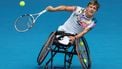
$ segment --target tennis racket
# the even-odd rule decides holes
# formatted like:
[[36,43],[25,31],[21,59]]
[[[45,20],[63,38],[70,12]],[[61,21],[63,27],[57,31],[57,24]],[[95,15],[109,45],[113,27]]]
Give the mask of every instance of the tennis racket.
[[25,14],[17,18],[14,24],[15,29],[19,32],[25,32],[32,28],[39,16],[45,13],[47,10],[42,10],[41,12],[34,14]]

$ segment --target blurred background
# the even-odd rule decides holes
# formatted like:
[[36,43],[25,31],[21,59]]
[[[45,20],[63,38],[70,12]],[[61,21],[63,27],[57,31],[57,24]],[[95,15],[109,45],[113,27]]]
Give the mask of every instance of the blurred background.
[[[34,27],[30,30],[24,33],[20,33],[16,31],[14,27],[14,23],[17,17],[23,14],[30,13],[37,13],[44,9],[48,6],[50,5],[54,6],[65,5],[73,5],[85,7],[89,1],[90,0],[24,0],[26,4],[24,7],[20,7],[19,4],[20,0],[0,0],[0,48],[0,69],[39,69],[39,67],[37,64],[36,60],[39,52],[43,45],[47,39],[50,33],[54,31],[58,28],[58,26],[64,23],[71,13],[62,11],[63,12],[48,12],[38,18]],[[121,8],[122,6],[122,3],[121,5],[122,0],[99,0],[100,5],[101,5],[99,10],[96,14],[97,22],[97,26],[85,36],[89,45],[90,50],[91,54],[92,62],[92,69],[121,69],[122,67],[122,59],[121,61],[122,56],[121,51],[122,53],[122,36],[121,38],[122,32],[122,22],[121,24],[122,17],[121,19],[122,13],[121,14],[122,10]],[[56,56],[55,63],[58,67],[58,65],[63,65],[63,55],[62,57]],[[80,66],[79,60],[78,60],[77,56],[73,59],[73,63],[72,66],[76,67],[75,69]],[[62,64],[61,62],[62,59]]]

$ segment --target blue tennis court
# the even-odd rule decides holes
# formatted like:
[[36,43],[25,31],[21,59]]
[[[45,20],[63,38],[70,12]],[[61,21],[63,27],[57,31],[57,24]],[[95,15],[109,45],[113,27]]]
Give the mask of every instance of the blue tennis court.
[[[64,23],[71,13],[65,12],[64,11],[60,12],[48,12],[43,15],[40,16],[35,25],[32,29],[24,33],[17,32],[14,27],[14,23],[17,17],[23,14],[30,13],[35,13],[39,12],[49,5],[56,6],[63,5],[77,5],[85,7],[88,1],[86,0],[25,0],[26,4],[23,8],[18,5],[20,0],[11,0],[13,1],[7,0],[0,0],[0,21],[1,19],[0,26],[0,69],[40,69],[36,62],[38,54],[44,43],[47,39],[50,33],[54,31],[58,28],[58,26]],[[97,26],[90,32],[85,36],[89,45],[90,49],[91,56],[92,60],[92,69],[121,69],[122,67],[122,59],[121,61],[122,56],[121,51],[122,53],[122,30],[122,22],[121,24],[122,17],[121,19],[122,13],[121,14],[122,10],[121,8],[122,4],[121,5],[122,0],[99,0],[101,6],[99,10],[96,15],[97,21]],[[80,64],[78,59],[76,56],[73,60],[72,68],[75,69],[76,69],[80,68]],[[63,64],[63,56],[57,56],[55,59],[55,64],[57,64],[56,66],[64,65]],[[61,61],[62,59],[62,65],[60,61]]]

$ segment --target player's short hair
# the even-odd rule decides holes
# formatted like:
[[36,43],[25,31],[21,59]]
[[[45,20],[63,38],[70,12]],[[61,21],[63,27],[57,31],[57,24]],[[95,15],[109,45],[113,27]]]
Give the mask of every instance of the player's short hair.
[[94,0],[90,1],[87,5],[87,6],[92,5],[96,5],[97,9],[98,10],[100,6],[100,5],[97,0]]

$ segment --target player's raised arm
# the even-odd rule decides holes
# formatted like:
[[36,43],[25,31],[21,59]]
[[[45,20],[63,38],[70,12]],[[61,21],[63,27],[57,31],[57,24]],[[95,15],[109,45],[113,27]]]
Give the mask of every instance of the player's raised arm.
[[62,5],[60,6],[55,7],[51,6],[48,6],[46,9],[46,10],[51,11],[71,11],[75,10],[75,6],[68,6]]

